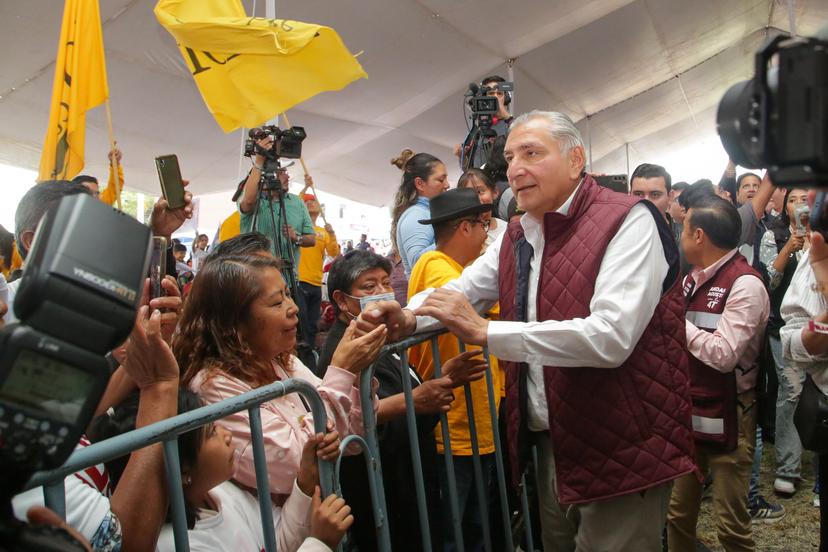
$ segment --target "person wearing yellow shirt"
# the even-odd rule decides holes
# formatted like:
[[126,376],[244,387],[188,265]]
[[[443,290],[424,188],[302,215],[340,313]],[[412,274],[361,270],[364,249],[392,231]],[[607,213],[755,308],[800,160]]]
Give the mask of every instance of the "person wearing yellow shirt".
[[[305,249],[299,259],[298,273],[299,277],[299,291],[304,297],[307,314],[305,318],[308,326],[302,330],[308,342],[312,347],[316,348],[316,337],[320,317],[321,297],[321,288],[323,281],[323,266],[326,255],[333,258],[340,254],[340,249],[333,227],[327,222],[323,228],[316,224],[317,219],[321,212],[320,205],[315,196],[311,194],[303,194],[303,198],[312,222],[316,237],[316,242],[314,246]],[[306,181],[311,177],[306,176]]]
[[[121,163],[122,153],[117,147],[108,154],[109,162],[109,177],[107,187],[101,192],[97,177],[82,174],[73,178],[72,181],[83,185],[91,191],[93,196],[108,205],[114,205],[121,190],[123,190],[124,182],[124,178],[123,167]],[[115,180],[115,171],[113,161],[113,155],[118,162],[118,180],[119,184],[116,191]]]
[[[428,288],[438,288],[461,275],[463,268],[478,257],[486,240],[489,221],[484,216],[491,211],[493,205],[481,203],[475,190],[470,188],[450,189],[430,201],[430,219],[418,220],[422,224],[432,224],[435,233],[436,249],[423,254],[414,265],[409,279],[408,298]],[[475,488],[471,441],[465,392],[462,387],[454,390],[455,399],[447,416],[464,543],[467,550],[482,549],[483,539],[479,502]],[[470,384],[475,426],[486,492],[483,500],[490,503],[488,491],[493,479],[495,449],[486,380],[482,379]],[[423,379],[429,379],[435,374],[430,341],[412,348],[409,352],[409,360]],[[445,550],[456,550],[453,541],[445,462],[440,461],[442,494],[443,498]],[[445,360],[458,355],[460,351],[458,339],[453,334],[444,334],[438,338],[440,359]],[[499,407],[501,378],[493,377],[495,406]],[[435,433],[439,453],[444,454],[442,433],[439,426]],[[490,357],[493,375],[497,373],[496,360]],[[480,349],[468,345],[467,349]]]

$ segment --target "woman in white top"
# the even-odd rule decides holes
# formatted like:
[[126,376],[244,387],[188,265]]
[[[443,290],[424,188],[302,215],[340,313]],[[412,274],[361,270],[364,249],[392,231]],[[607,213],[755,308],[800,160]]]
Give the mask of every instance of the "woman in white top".
[[[476,190],[480,199],[481,203],[493,204],[499,195],[497,188],[494,183],[484,171],[480,169],[473,168],[468,170],[460,177],[457,188],[472,188]],[[506,230],[507,223],[493,216],[490,211],[480,215],[483,220],[489,220],[489,227],[487,231],[487,237],[483,246],[483,252]]]

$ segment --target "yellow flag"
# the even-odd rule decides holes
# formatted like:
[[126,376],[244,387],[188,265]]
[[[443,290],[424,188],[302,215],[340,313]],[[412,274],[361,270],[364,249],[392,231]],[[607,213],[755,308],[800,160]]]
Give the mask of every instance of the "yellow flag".
[[108,96],[108,90],[98,0],[66,0],[58,49],[49,120],[39,168],[39,180],[60,179],[71,179],[79,173],[84,165],[85,123],[86,111],[102,103]]
[[241,234],[240,225],[240,215],[238,210],[235,210],[232,214],[225,219],[220,225],[218,243],[222,242]]
[[254,127],[323,91],[342,89],[352,81],[368,76],[332,28],[288,20],[247,17],[240,0],[159,0],[154,11],[159,23],[173,35],[208,108],[224,131],[229,132],[240,127]]

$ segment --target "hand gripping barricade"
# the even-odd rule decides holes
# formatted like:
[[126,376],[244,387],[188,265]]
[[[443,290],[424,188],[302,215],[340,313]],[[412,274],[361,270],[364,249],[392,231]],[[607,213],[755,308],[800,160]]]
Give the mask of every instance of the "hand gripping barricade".
[[[256,476],[256,484],[266,552],[276,552],[275,530],[273,523],[265,452],[259,407],[262,403],[296,392],[303,396],[310,406],[313,417],[314,431],[324,433],[327,425],[327,415],[321,398],[315,388],[306,381],[292,378],[264,386],[241,395],[212,404],[100,442],[76,451],[60,469],[35,474],[27,486],[31,488],[43,485],[46,505],[65,517],[65,491],[63,483],[65,477],[85,468],[128,454],[133,451],[163,441],[165,465],[170,492],[175,546],[178,552],[190,551],[179,460],[177,438],[181,434],[246,409],[249,415]],[[332,466],[330,462],[319,461],[321,491],[324,496],[330,493],[332,488]]]
[[[78,471],[159,442],[163,442],[166,471],[170,492],[176,551],[189,551],[189,545],[176,438],[181,434],[246,409],[249,415],[256,473],[256,483],[266,552],[276,551],[275,529],[272,520],[267,467],[259,409],[260,404],[297,391],[311,406],[315,432],[326,432],[327,416],[321,397],[312,385],[302,380],[290,378],[100,442],[74,452],[60,469],[35,474],[26,488],[43,487],[47,506],[65,516],[64,478]],[[364,418],[365,437],[350,434],[340,445],[342,452],[353,443],[359,443],[368,468],[370,493],[379,551],[391,552],[391,544],[371,383],[375,367],[371,366],[360,375],[360,397]],[[414,473],[420,531],[423,536],[423,550],[432,551],[424,478],[417,435],[413,395],[410,381],[403,377],[408,433]],[[512,518],[507,499],[505,474],[491,368],[487,367],[485,376],[495,449],[495,467],[504,533],[505,551],[515,550],[511,528]],[[486,551],[493,551],[482,469],[474,424],[474,411],[469,384],[465,384],[465,390],[473,453],[472,460]],[[459,550],[464,550],[457,488],[454,473],[447,417],[441,413],[440,418],[448,483],[454,540]],[[430,340],[434,361],[434,377],[440,377],[442,366],[436,339],[445,331],[423,334],[384,346],[382,353],[399,350],[401,367],[407,372],[408,348]],[[335,464],[320,460],[320,484],[323,497],[333,490],[341,494],[339,474],[342,454]],[[525,549],[534,550],[530,511],[524,475],[520,495],[525,534]]]

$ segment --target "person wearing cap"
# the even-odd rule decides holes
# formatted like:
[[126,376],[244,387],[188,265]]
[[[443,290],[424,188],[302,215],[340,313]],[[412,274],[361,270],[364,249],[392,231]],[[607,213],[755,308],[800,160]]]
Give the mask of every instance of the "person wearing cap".
[[[273,190],[258,190],[266,157],[257,152],[252,162],[253,166],[233,198],[237,203],[240,214],[240,227],[241,233],[257,231],[272,239],[272,253],[284,262],[290,262],[287,252],[291,247],[293,254],[293,274],[295,278],[300,258],[300,248],[314,247],[316,240],[316,236],[310,216],[302,199],[296,195],[289,193],[289,176],[286,170],[290,165],[279,168],[276,172],[283,194],[285,209],[285,219],[288,223],[278,230],[273,224],[279,225],[282,218],[279,197]],[[267,150],[271,149],[273,144],[271,135],[256,141],[258,146]],[[253,220],[256,213],[256,227],[253,229]]]
[[[410,297],[426,289],[438,288],[460,276],[464,268],[479,256],[486,238],[490,219],[484,215],[491,213],[492,204],[482,204],[477,193],[473,188],[456,188],[432,198],[430,202],[430,218],[417,221],[432,226],[435,234],[436,249],[423,254],[415,264],[410,275],[408,292]],[[473,476],[472,449],[465,393],[462,387],[454,388],[454,401],[447,415],[464,542],[467,550],[482,549],[483,533]],[[494,493],[487,492],[493,478],[495,448],[489,407],[486,380],[482,379],[470,384],[475,426],[486,489],[486,502]],[[430,342],[426,342],[409,350],[409,360],[421,377],[426,381],[434,376],[434,365]],[[444,334],[438,338],[438,348],[443,362],[460,354],[458,339],[454,335]],[[450,507],[445,462],[440,460],[439,465],[443,512],[451,512]],[[497,377],[496,361],[491,357],[495,404],[499,406],[502,378]],[[445,514],[443,531],[447,542],[453,542],[451,516]],[[438,454],[444,454],[442,431],[439,426],[435,432]],[[469,344],[468,350],[481,348]],[[457,549],[448,545],[444,550]]]
[[[663,217],[649,202],[603,188],[585,171],[585,147],[579,131],[570,118],[559,112],[533,111],[514,120],[504,149],[509,182],[518,204],[526,213],[455,279],[438,289],[424,291],[411,298],[405,310],[393,301],[374,304],[359,315],[358,328],[361,332],[386,322],[390,339],[443,326],[468,344],[484,346],[506,365],[506,413],[511,482],[517,486],[526,467],[531,444],[536,444],[540,522],[545,550],[659,551],[673,482],[695,470],[683,296],[680,284],[677,247]],[[477,314],[488,309],[499,300],[502,320],[488,320]]]
[[[318,331],[322,293],[323,271],[325,257],[337,257],[340,253],[340,248],[333,227],[327,222],[323,228],[316,224],[317,219],[321,212],[320,204],[315,196],[309,193],[304,193],[302,197],[312,221],[316,237],[315,246],[306,248],[300,258],[298,271],[299,281],[299,291],[304,297],[307,314],[307,326],[304,333],[307,337],[307,342],[316,349],[316,335]],[[307,174],[305,178],[307,184],[311,186],[311,177]]]

